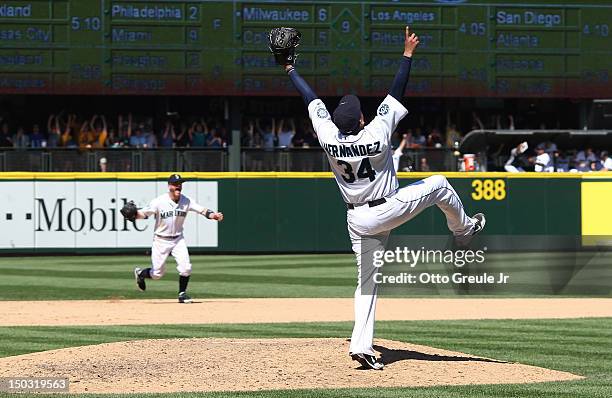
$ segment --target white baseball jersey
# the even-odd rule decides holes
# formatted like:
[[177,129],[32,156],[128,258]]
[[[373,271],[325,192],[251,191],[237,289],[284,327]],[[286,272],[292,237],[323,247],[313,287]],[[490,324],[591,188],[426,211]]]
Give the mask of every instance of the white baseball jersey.
[[403,149],[402,151],[399,147],[393,151],[393,153],[392,157],[394,169],[397,172],[399,170],[399,166],[401,158],[403,154]]
[[549,154],[548,153],[544,153],[542,154],[537,156],[536,159],[535,171],[538,172],[554,172],[554,167],[552,164],[552,160]]
[[200,214],[205,208],[191,200],[188,196],[181,194],[180,198],[178,203],[174,202],[170,197],[168,193],[166,193],[152,200],[148,206],[140,210],[146,217],[155,215],[156,221],[154,233],[159,236],[166,237],[172,237],[182,235],[183,231],[183,226],[187,212],[192,211]]
[[320,99],[313,100],[308,107],[309,114],[320,144],[325,150],[337,183],[345,202],[355,204],[363,203],[385,197],[396,191],[399,185],[393,163],[390,141],[393,132],[399,123],[408,113],[407,109],[393,97],[388,95],[378,108],[376,117],[356,135],[344,135],[339,132],[324,104]]

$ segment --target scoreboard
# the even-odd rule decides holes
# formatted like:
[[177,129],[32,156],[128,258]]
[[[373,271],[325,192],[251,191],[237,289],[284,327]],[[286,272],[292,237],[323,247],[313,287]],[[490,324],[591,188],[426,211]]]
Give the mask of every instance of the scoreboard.
[[404,25],[420,36],[421,44],[414,58],[409,93],[416,96],[553,97],[591,98],[612,96],[612,2],[600,0],[524,0],[519,3],[497,0],[350,1],[261,1],[245,2],[221,0],[164,1],[150,0],[0,0],[0,93],[196,95],[294,95],[294,89],[267,49],[267,34],[272,27],[293,26],[302,32],[298,61],[299,70],[319,95],[341,95],[350,91],[366,96],[377,96],[387,93],[403,52]]

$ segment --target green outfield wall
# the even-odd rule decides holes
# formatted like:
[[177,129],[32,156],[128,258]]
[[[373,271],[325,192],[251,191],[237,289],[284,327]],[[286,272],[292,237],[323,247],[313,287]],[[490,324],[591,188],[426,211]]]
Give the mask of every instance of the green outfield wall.
[[[184,193],[191,196],[198,186],[198,201],[210,201],[227,216],[214,232],[208,223],[194,229],[200,236],[191,245],[191,251],[216,252],[349,252],[350,247],[346,226],[346,209],[334,180],[330,173],[193,173],[184,175],[189,181],[184,186]],[[486,235],[560,235],[611,234],[610,211],[605,212],[612,196],[612,173],[570,174],[444,173],[459,194],[468,213],[484,212],[487,216]],[[144,235],[145,243],[136,245],[140,251],[149,244],[152,230],[142,223],[139,231],[123,225],[118,211],[127,188],[155,185],[157,191],[141,196],[150,199],[164,190],[167,173],[2,173],[0,177],[2,200],[10,206],[16,200],[27,209],[32,206],[31,219],[35,245],[6,244],[11,238],[11,223],[20,221],[18,212],[8,220],[8,215],[0,214],[0,244],[2,250],[37,251],[106,251],[109,247],[92,247],[82,236],[89,234],[95,241],[99,222],[83,220],[81,230],[72,231],[66,225],[80,227],[79,219],[63,226],[51,217],[58,214],[57,199],[41,211],[38,197],[43,190],[49,195],[66,196],[78,206],[83,185],[94,186],[107,192],[104,184],[111,184],[112,210],[102,204],[109,217],[117,218],[116,232],[104,232],[123,242],[134,234]],[[448,233],[444,216],[437,208],[431,208],[396,230],[396,234],[419,235],[440,235]],[[58,226],[62,227],[66,245],[52,243],[42,247],[36,234],[53,237]],[[422,173],[400,173],[400,186],[404,187],[431,174]],[[68,184],[56,193],[49,194],[49,187]],[[14,192],[16,187],[28,187],[34,183],[32,191]],[[37,217],[44,220],[50,231],[42,231]],[[211,223],[206,220],[192,221],[199,216],[191,215],[186,222]],[[96,194],[90,189],[87,200],[92,203]],[[70,242],[71,232],[75,234],[75,245]],[[123,247],[124,251],[137,250],[132,247]],[[205,239],[215,233],[215,239]]]

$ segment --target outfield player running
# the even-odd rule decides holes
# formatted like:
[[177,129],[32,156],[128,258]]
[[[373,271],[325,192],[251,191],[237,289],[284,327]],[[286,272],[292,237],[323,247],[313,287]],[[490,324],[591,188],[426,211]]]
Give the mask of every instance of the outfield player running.
[[[347,223],[353,250],[356,254],[359,276],[354,298],[355,322],[350,345],[350,356],[365,368],[382,369],[384,365],[376,359],[372,345],[377,294],[376,285],[370,290],[363,287],[363,282],[369,281],[377,270],[370,261],[362,261],[362,257],[375,251],[384,249],[391,230],[412,219],[427,207],[437,205],[445,214],[448,227],[458,241],[468,242],[473,235],[481,231],[485,224],[485,216],[479,213],[472,217],[466,215],[460,198],[444,176],[435,175],[400,189],[393,165],[391,143],[391,136],[397,125],[409,113],[401,102],[408,81],[412,55],[420,40],[406,26],[404,53],[389,93],[380,105],[373,120],[366,125],[360,107],[360,100],[354,95],[344,95],[331,117],[323,103],[299,75],[291,61],[283,66],[294,85],[306,102],[312,123],[321,145],[325,151],[343,198],[347,205]],[[272,30],[270,39],[272,52],[278,48],[273,44],[282,43]],[[292,62],[296,57],[288,57]],[[279,59],[278,50],[275,55]]]
[[187,295],[186,291],[192,269],[188,251],[183,234],[183,225],[188,212],[192,211],[203,215],[210,220],[223,221],[223,213],[210,210],[198,204],[187,196],[182,194],[182,185],[184,181],[179,174],[172,174],[168,180],[168,192],[152,200],[148,206],[137,211],[135,218],[144,219],[150,216],[155,216],[154,238],[151,251],[151,267],[143,269],[137,267],[133,271],[139,290],[146,291],[145,278],[159,279],[166,273],[165,263],[167,258],[170,254],[175,258],[179,275],[179,288],[178,303],[191,303],[192,299]]

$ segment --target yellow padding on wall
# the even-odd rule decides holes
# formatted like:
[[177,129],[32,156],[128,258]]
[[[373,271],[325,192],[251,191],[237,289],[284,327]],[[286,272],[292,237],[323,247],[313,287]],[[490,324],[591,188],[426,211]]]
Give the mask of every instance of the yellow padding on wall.
[[582,225],[582,235],[612,236],[612,182],[600,181],[602,182],[581,182],[581,203]]

